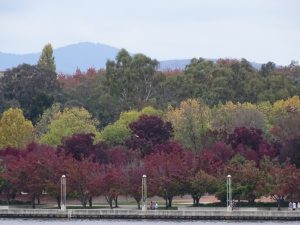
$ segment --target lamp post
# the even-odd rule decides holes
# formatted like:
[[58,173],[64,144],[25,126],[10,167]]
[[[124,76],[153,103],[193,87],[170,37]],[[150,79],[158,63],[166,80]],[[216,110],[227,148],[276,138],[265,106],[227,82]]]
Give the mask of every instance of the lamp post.
[[142,211],[146,211],[147,209],[147,176],[144,174],[142,177]]
[[61,180],[61,210],[66,210],[66,176],[64,175],[62,175]]
[[231,175],[227,175],[227,211],[232,211],[232,196],[231,181]]

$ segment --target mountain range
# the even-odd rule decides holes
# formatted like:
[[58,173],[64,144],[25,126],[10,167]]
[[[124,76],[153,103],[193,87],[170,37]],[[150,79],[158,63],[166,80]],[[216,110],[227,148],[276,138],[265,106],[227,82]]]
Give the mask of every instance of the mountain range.
[[[54,54],[57,71],[58,73],[73,74],[77,68],[85,72],[88,68],[93,67],[97,69],[104,68],[107,60],[110,59],[114,59],[120,49],[110,46],[104,44],[87,42],[80,42],[82,43],[73,44],[58,48],[54,49]],[[40,56],[40,53],[18,54],[4,53],[0,52],[0,72],[10,68],[15,67],[20,64],[24,63],[31,64],[36,64]],[[184,69],[186,65],[188,65],[191,59],[179,59],[177,60],[170,60],[160,61],[158,69],[161,70]],[[255,63],[251,63],[255,68],[259,68],[261,64]]]

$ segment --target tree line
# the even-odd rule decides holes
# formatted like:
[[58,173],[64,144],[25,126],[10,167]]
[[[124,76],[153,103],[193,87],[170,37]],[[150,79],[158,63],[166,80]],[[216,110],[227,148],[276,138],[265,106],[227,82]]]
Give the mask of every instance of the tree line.
[[259,196],[270,196],[280,204],[287,199],[299,200],[300,135],[299,128],[300,115],[299,82],[299,65],[295,62],[285,67],[276,67],[272,62],[262,65],[260,70],[255,70],[247,60],[233,60],[221,59],[216,62],[202,59],[193,59],[185,70],[161,72],[156,69],[158,62],[142,54],[132,56],[125,50],[120,51],[115,60],[108,61],[105,70],[97,71],[92,68],[85,72],[78,70],[73,76],[57,75],[51,45],[46,45],[37,64],[33,66],[24,64],[6,71],[0,79],[0,108],[2,113],[0,124],[1,192],[6,194],[8,203],[18,192],[24,191],[30,194],[33,206],[42,193],[46,192],[60,201],[59,178],[65,173],[69,182],[68,195],[79,199],[84,207],[92,204],[93,196],[104,195],[110,207],[118,205],[118,195],[131,195],[140,207],[142,174],[147,174],[149,181],[149,196],[158,195],[166,199],[166,207],[170,207],[174,196],[191,194],[195,205],[199,204],[200,197],[205,193],[213,193],[224,203],[226,195],[225,177],[230,173],[233,178],[233,195],[236,200],[247,200],[251,205]]

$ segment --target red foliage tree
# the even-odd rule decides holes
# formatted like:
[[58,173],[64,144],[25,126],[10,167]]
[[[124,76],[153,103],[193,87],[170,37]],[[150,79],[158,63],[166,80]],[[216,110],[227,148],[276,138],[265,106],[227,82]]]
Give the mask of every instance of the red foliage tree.
[[123,172],[125,179],[125,186],[126,194],[134,198],[137,204],[138,208],[139,210],[140,208],[140,204],[142,197],[142,190],[141,186],[142,182],[142,177],[145,173],[146,174],[144,166],[139,162],[135,162],[137,163],[133,163],[124,168],[123,167]]
[[117,167],[123,167],[135,162],[140,159],[140,153],[137,151],[133,151],[128,149],[124,146],[115,146],[111,148],[107,151],[108,160],[109,162],[110,163]]
[[90,134],[80,133],[78,134],[74,134],[73,136],[65,138],[62,145],[58,147],[58,148],[60,152],[64,152],[66,155],[70,155],[75,159],[79,161],[86,159],[88,159],[94,162],[97,162],[101,164],[104,163],[108,163],[109,159],[108,158],[108,147],[104,142],[100,142],[95,145],[94,144],[94,134],[88,133]]
[[66,173],[66,177],[67,177],[70,190],[73,194],[79,198],[82,205],[85,208],[88,202],[90,207],[92,207],[92,197],[97,196],[101,193],[103,182],[103,174],[101,170],[100,165],[97,163],[92,162],[86,159],[79,161],[71,157],[65,159],[64,165]]
[[[62,84],[64,88],[72,88],[77,86],[83,81],[90,78],[94,77],[97,73],[96,69],[94,68],[89,68],[86,72],[82,72],[81,70],[77,68],[74,74],[70,75],[66,74],[62,74],[62,73],[58,75],[58,82]],[[103,71],[98,71],[101,73],[103,73]]]
[[225,164],[224,163],[232,158],[234,154],[233,150],[223,142],[218,142],[210,148],[206,149],[199,153],[199,160],[200,168],[209,174],[215,174],[219,169],[221,167]]
[[142,115],[139,120],[129,125],[130,129],[132,130],[132,134],[131,138],[127,143],[128,147],[133,149],[140,150],[143,156],[151,153],[155,145],[163,143],[167,141],[171,138],[173,134],[173,130],[172,126],[170,122],[164,122],[160,117],[156,116],[152,116]]
[[42,193],[47,187],[47,181],[49,177],[53,178],[48,169],[50,163],[55,162],[57,158],[56,151],[54,148],[44,145],[33,143],[28,145],[25,151],[22,156],[13,161],[8,161],[5,166],[4,178],[10,183],[19,191],[23,191],[28,193],[31,197],[32,203],[32,207],[35,208],[35,200],[40,198],[39,197]]
[[172,203],[173,197],[177,195],[181,195],[188,191],[185,189],[188,185],[188,179],[187,181],[189,170],[189,162],[186,158],[185,153],[180,145],[176,142],[167,142],[164,144],[158,145],[152,154],[145,157],[145,166],[147,174],[149,186],[149,190],[154,194],[160,196],[164,198],[166,202],[166,208],[171,207]]
[[265,194],[272,197],[273,199],[277,201],[278,205],[278,210],[280,210],[281,204],[284,199],[288,198],[294,201],[296,198],[300,197],[300,170],[295,168],[296,166],[287,162],[287,163],[280,165],[276,163],[268,161],[265,161],[262,166],[262,170],[264,174],[264,179],[259,186],[261,191]]
[[113,208],[113,202],[115,202],[115,207],[118,207],[118,196],[121,194],[126,194],[125,188],[126,184],[126,179],[124,175],[122,170],[120,168],[110,164],[111,165],[107,165],[103,166],[104,176],[103,181],[102,194],[103,194],[111,209]]
[[94,152],[94,143],[93,145],[95,135],[91,133],[88,134],[82,133],[78,134],[75,134],[70,137],[68,137],[63,140],[63,144],[59,148],[64,151],[66,155],[72,155],[73,158],[79,161],[84,160],[82,159],[89,158]]
[[246,158],[247,160],[251,160],[255,161],[258,165],[260,160],[266,156],[272,158],[274,158],[278,156],[278,150],[274,148],[269,144],[267,142],[263,137],[262,132],[260,129],[240,127],[235,129],[233,134],[230,134],[228,138],[228,145],[229,143],[237,155],[238,154],[239,154]]
[[[6,167],[11,163],[16,163],[16,162],[22,155],[22,151],[19,151],[21,150],[14,148],[8,147],[6,148],[1,150],[0,153],[0,164],[1,172],[4,172]],[[3,173],[1,173],[0,176],[1,181],[0,184],[1,192],[5,194],[6,198],[7,204],[10,204],[10,200],[11,198],[14,199],[16,195],[17,192],[16,187],[12,186],[14,185],[4,178]]]

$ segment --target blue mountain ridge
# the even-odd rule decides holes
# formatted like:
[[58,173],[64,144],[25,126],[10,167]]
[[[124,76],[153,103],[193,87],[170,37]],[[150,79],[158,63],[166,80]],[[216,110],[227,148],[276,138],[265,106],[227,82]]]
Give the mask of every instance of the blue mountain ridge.
[[[80,42],[82,43],[73,44],[58,48],[54,49],[54,55],[58,74],[59,73],[71,74],[75,72],[77,68],[85,72],[88,68],[93,67],[97,69],[105,68],[106,61],[109,59],[114,59],[120,49],[107,45],[98,43],[84,42]],[[36,64],[40,56],[40,53],[18,54],[4,53],[0,52],[0,72],[10,68],[15,67],[20,64],[26,63],[29,64]],[[163,70],[184,69],[186,65],[190,64],[190,59],[175,59],[173,60],[165,60],[160,62],[158,69]],[[251,63],[255,68],[259,68],[262,65],[257,63]]]

